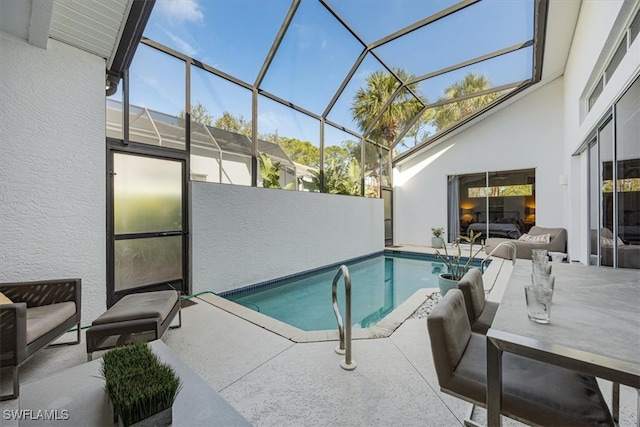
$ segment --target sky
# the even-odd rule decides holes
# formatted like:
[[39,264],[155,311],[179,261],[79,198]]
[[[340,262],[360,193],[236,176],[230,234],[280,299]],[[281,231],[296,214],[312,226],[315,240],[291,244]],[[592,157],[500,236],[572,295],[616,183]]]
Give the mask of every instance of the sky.
[[[158,0],[144,32],[145,36],[233,76],[250,85],[254,84],[272,43],[291,4],[291,0]],[[262,89],[319,115],[324,113],[331,99],[364,48],[318,0],[303,0],[261,84]],[[457,13],[374,49],[374,53],[390,67],[402,67],[415,77],[503,48],[530,40],[533,36],[533,0],[484,0]],[[327,0],[335,10],[367,45],[455,3],[451,0]],[[175,115],[184,109],[185,89],[185,63],[140,44],[131,67],[131,103]],[[531,76],[532,49],[528,48],[424,81],[418,86],[428,102],[435,102],[447,87],[470,71],[483,72],[495,86],[527,79]],[[191,103],[201,102],[215,119],[225,111],[251,119],[251,91],[193,67],[192,72]],[[259,101],[259,134],[278,131],[279,135],[307,140],[317,145],[319,138],[319,121],[262,97]],[[369,74],[385,67],[369,53],[327,117],[353,131],[359,131],[351,116],[350,109],[353,96]]]

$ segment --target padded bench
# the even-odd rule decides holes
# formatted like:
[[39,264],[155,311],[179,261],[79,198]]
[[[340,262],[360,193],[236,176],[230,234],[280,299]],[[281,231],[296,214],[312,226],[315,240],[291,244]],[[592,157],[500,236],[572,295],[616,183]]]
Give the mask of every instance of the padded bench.
[[178,325],[170,328],[179,328],[182,324],[179,293],[174,290],[166,290],[132,294],[124,297],[92,322],[92,326],[87,330],[86,337],[88,361],[92,360],[92,352],[110,349],[115,347],[142,341],[152,341],[160,338],[168,328],[177,312],[179,319]]

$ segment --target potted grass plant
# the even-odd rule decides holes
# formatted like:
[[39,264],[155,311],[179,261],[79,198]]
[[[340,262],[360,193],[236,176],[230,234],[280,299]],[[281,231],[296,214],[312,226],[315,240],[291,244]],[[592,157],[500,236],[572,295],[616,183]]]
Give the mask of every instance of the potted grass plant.
[[142,342],[112,350],[104,355],[101,373],[105,380],[105,386],[106,392],[113,406],[114,414],[121,426],[134,426],[138,427],[155,426],[169,426],[172,422],[172,406],[181,388],[181,381],[172,367],[159,361],[158,356],[151,351],[146,342]]
[[[447,268],[447,272],[439,274],[439,285],[441,297],[443,296],[451,289],[457,288],[458,282],[466,273],[471,268],[471,264],[476,255],[482,250],[482,244],[475,253],[473,252],[476,241],[481,235],[481,232],[474,234],[473,229],[468,236],[460,236],[452,243],[451,247],[452,253],[449,255],[446,244],[444,247],[444,256],[440,251],[436,250],[436,258],[442,259]],[[460,246],[461,242],[469,245],[469,257],[462,257],[462,250]]]
[[432,232],[432,237],[431,239],[432,247],[437,249],[445,247],[444,246],[444,239],[441,237],[444,233],[444,228],[440,227],[436,227],[438,228],[431,228]]

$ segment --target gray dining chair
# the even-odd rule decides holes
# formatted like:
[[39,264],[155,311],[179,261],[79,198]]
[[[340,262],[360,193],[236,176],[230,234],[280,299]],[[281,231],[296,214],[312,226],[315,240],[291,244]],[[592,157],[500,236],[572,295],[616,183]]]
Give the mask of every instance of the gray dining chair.
[[483,279],[481,271],[477,268],[473,268],[466,273],[458,283],[458,288],[462,291],[464,298],[467,315],[470,323],[472,332],[480,333],[484,335],[491,326],[499,305],[497,302],[490,301],[486,301]]
[[[595,378],[553,365],[504,352],[502,363],[502,415],[530,424],[549,426],[614,426],[613,420]],[[439,384],[442,391],[482,407],[486,407],[486,337],[471,331],[462,291],[453,289],[434,307],[427,320],[433,358]],[[478,425],[470,420],[465,420],[465,425]]]

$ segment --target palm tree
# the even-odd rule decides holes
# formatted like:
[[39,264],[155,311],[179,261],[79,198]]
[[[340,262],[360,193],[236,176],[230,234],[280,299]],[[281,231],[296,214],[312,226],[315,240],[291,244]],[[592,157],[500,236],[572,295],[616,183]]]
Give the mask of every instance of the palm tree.
[[[353,117],[361,131],[365,131],[374,125],[374,121],[380,114],[383,108],[401,83],[390,73],[381,70],[374,72],[367,77],[366,86],[357,89],[351,108]],[[418,85],[414,83],[402,88],[396,97],[380,117],[367,137],[379,143],[383,143],[389,146],[396,140],[400,133],[408,123],[421,109],[423,105],[409,92],[408,87],[419,97]],[[394,69],[394,73],[404,82],[413,80],[414,76],[401,69]]]
[[[439,131],[448,127],[462,118],[472,113],[485,105],[490,103],[500,96],[500,92],[492,93],[446,104],[435,108],[435,110],[432,122],[435,127]],[[482,91],[490,88],[491,84],[487,77],[481,74],[468,73],[463,79],[453,84],[446,89],[442,99],[453,99]]]

